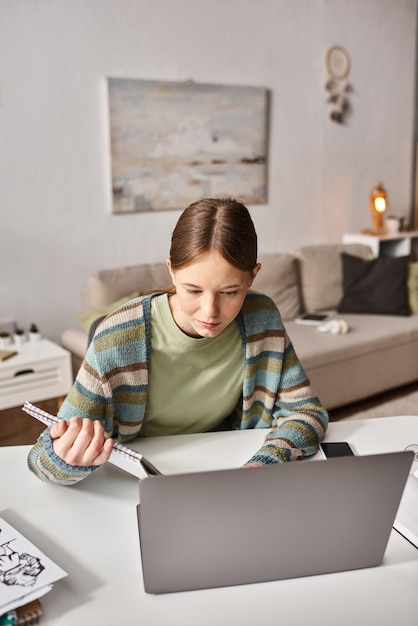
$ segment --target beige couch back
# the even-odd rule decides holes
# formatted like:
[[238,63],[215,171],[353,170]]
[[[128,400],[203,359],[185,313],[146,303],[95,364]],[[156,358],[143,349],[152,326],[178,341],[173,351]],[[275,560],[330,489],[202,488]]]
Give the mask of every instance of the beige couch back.
[[84,310],[90,310],[99,309],[107,306],[124,296],[140,290],[143,293],[160,288],[164,288],[171,284],[171,278],[165,263],[156,263],[133,266],[107,270],[101,270],[89,277],[87,284],[83,287],[82,298],[82,302]]
[[371,257],[371,251],[369,247],[361,244],[331,244],[302,247],[296,250],[294,254],[281,253],[260,255],[260,260],[262,267],[253,284],[254,289],[258,290],[270,296],[274,301],[279,309],[284,320],[295,319],[302,311],[331,310],[336,309],[343,295],[342,280],[342,266],[341,253],[345,252],[366,259]]
[[[342,296],[342,271],[341,252],[345,251],[350,254],[364,258],[369,258],[371,254],[370,248],[360,244],[330,244],[304,247],[297,250],[294,254],[286,253],[266,253],[259,256],[262,267],[253,284],[253,289],[267,294],[273,299],[285,320],[293,319],[305,310],[335,309]],[[155,263],[98,271],[90,277],[82,292],[82,304],[85,311],[100,309],[109,305],[123,297],[139,291],[143,293],[156,289],[168,287],[172,282],[165,263]]]
[[336,309],[343,295],[342,278],[342,264],[341,253],[343,252],[366,259],[371,257],[371,248],[362,244],[330,244],[302,247],[296,253],[299,260],[301,295],[301,305],[304,311],[327,310]]

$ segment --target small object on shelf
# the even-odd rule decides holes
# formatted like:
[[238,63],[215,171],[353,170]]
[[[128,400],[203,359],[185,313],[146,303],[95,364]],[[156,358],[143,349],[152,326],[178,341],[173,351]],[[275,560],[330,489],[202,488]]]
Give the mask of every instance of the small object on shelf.
[[0,362],[4,361],[16,355],[17,353],[16,351],[12,349],[6,350],[1,349],[0,352]]
[[36,324],[35,323],[31,323],[29,330],[29,336],[30,340],[35,341],[39,341],[42,337],[42,336]]
[[384,233],[385,230],[384,225],[384,214],[388,207],[388,196],[382,182],[379,182],[377,186],[371,191],[369,198],[369,204],[372,216],[373,230],[373,234],[379,235]]
[[18,327],[15,331],[14,336],[14,340],[17,345],[21,345],[21,344],[26,342],[27,341],[27,337],[25,332],[22,328]]
[[12,343],[12,339],[10,333],[6,331],[1,331],[0,334],[0,348],[5,348],[9,347]]
[[401,229],[400,228],[400,221],[398,217],[391,215],[389,215],[385,220],[385,231],[389,234],[394,234],[398,233]]

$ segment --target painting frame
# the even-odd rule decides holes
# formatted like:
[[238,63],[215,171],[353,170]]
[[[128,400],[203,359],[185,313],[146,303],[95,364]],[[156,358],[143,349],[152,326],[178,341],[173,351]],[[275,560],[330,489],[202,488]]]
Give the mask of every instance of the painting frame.
[[112,213],[119,214],[181,209],[200,197],[208,196],[231,195],[248,204],[262,204],[267,202],[267,184],[269,92],[266,88],[203,83],[116,78],[107,78],[110,137]]

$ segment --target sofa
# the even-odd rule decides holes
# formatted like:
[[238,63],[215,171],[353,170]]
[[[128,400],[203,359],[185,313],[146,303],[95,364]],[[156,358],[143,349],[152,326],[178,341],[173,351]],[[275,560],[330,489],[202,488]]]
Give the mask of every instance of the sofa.
[[[400,260],[371,259],[371,250],[363,244],[327,244],[302,247],[291,253],[262,253],[259,258],[262,268],[253,284],[253,289],[267,294],[274,300],[280,311],[288,334],[318,396],[328,410],[343,406],[418,380],[418,315],[396,309],[395,314],[373,313],[373,306],[379,299],[391,306],[398,293],[392,294],[391,287],[397,280],[389,273],[393,265],[399,266]],[[155,263],[98,271],[89,277],[81,292],[81,309],[77,316],[80,327],[65,330],[61,336],[62,345],[72,353],[74,374],[78,371],[87,348],[89,327],[94,320],[110,312],[125,301],[150,290],[167,287],[171,282],[165,263]],[[341,303],[348,297],[345,259],[370,269],[369,264],[378,263],[378,273],[372,274],[373,284],[365,285],[371,311],[347,312],[359,305],[347,303],[345,310]],[[334,311],[335,319],[345,321],[348,328],[346,333],[319,332],[318,326],[298,323],[296,319],[303,311]],[[380,282],[380,296],[375,298],[373,285]],[[403,279],[408,297],[409,274]]]

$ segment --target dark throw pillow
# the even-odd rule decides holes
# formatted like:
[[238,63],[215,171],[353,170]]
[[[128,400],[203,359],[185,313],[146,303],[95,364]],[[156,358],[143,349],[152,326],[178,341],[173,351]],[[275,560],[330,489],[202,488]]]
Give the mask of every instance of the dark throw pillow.
[[343,297],[338,306],[338,312],[345,313],[379,314],[405,316],[410,315],[407,286],[409,257],[387,257],[383,256],[372,260],[366,260],[342,252]]

